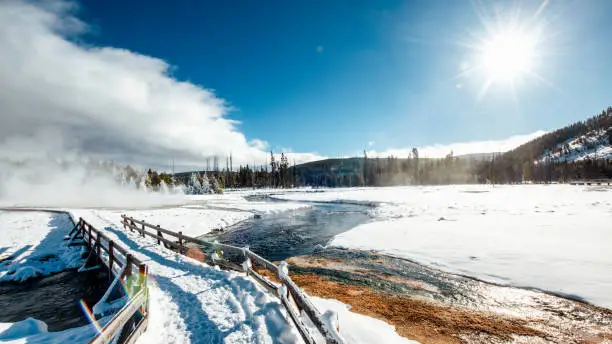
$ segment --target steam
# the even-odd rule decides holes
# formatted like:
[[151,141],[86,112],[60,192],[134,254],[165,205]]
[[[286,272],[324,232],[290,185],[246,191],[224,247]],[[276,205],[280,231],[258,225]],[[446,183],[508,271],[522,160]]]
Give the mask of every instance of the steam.
[[[234,165],[266,162],[268,143],[259,139],[249,140],[236,128],[238,123],[227,117],[229,105],[209,90],[193,84],[174,79],[170,74],[171,66],[159,59],[112,47],[94,47],[76,43],[89,27],[74,15],[76,7],[72,2],[53,0],[34,3],[20,0],[5,0],[0,2],[0,169],[0,202],[7,204],[50,206],[147,206],[177,201],[156,193],[146,193],[133,187],[136,181],[116,181],[114,177],[89,170],[91,161],[112,161],[150,167],[167,167],[174,160],[178,169],[202,168],[204,157],[216,155],[222,157],[232,153]],[[316,154],[291,153],[297,163],[319,158]]]
[[[18,0],[0,1],[0,120],[0,137],[7,138],[4,143],[18,148],[28,138],[50,132],[62,138],[62,149],[103,159],[151,166],[168,165],[173,158],[179,166],[201,166],[203,157],[215,155],[223,157],[231,152],[235,163],[265,162],[268,143],[260,140],[249,141],[236,127],[238,123],[227,117],[228,105],[211,91],[193,84],[176,80],[169,73],[171,66],[159,59],[112,47],[93,47],[77,44],[78,36],[87,31],[87,25],[73,15],[76,6],[62,1],[46,1],[44,7]],[[294,154],[296,160],[308,160],[317,156],[310,154]],[[39,145],[48,141],[35,141]]]
[[94,208],[98,207],[124,209],[129,208],[144,208],[167,205],[176,205],[185,203],[185,198],[179,195],[157,193],[155,192],[147,193],[141,189],[136,188],[134,184],[121,185],[119,181],[120,175],[113,175],[110,171],[97,167],[93,164],[83,164],[79,162],[61,163],[44,162],[39,159],[17,164],[4,162],[0,163],[0,167],[3,172],[0,176],[0,206],[42,207],[63,208]]

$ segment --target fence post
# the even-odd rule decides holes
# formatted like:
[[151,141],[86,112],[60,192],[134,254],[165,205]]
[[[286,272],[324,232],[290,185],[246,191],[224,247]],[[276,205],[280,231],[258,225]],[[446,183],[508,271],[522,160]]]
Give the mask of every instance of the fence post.
[[126,277],[132,274],[132,266],[131,268],[132,262],[132,255],[128,253],[126,256],[126,264],[124,269],[124,273]]
[[140,284],[140,289],[145,288],[146,286],[146,267],[144,264],[140,264],[138,267],[138,272]]
[[109,248],[109,265],[110,277],[112,281],[113,275],[113,269],[112,271],[114,256],[114,241],[110,240],[108,244]]
[[90,249],[93,249],[93,243],[92,230],[92,226],[88,224],[89,232],[89,239],[88,237],[89,245]]
[[[157,231],[157,237],[158,235],[157,241],[158,245],[162,243],[161,242],[160,237],[162,233],[161,233],[159,229]],[[161,225],[157,225],[158,229],[160,226]]]
[[148,314],[149,304],[149,299],[147,287],[147,273],[146,266],[145,264],[141,264],[140,266],[139,264],[139,271],[140,287],[139,291],[144,289],[144,291],[147,295],[145,304],[142,308],[144,314],[142,315],[146,316]]
[[124,217],[123,216],[125,216],[126,215],[122,215],[122,220],[122,222],[124,230],[126,229],[126,225],[127,219]]
[[144,238],[145,236],[145,227],[144,222],[141,227],[142,227],[141,232],[141,234]]
[[97,260],[99,263],[101,260],[101,244],[100,239],[101,235],[100,232],[97,232],[96,244]]
[[183,248],[182,231],[179,231],[178,234],[179,251],[179,253],[181,253],[182,255]]
[[133,227],[135,227],[135,225],[134,221],[130,219],[130,226],[129,228],[132,233],[133,231]]
[[127,287],[127,290],[129,294],[133,294],[135,293],[134,288],[134,282],[135,282],[133,278],[130,278],[132,274],[132,255],[128,253],[126,256],[126,265],[124,266],[123,273],[120,277],[121,278],[119,279],[124,278],[124,282]]

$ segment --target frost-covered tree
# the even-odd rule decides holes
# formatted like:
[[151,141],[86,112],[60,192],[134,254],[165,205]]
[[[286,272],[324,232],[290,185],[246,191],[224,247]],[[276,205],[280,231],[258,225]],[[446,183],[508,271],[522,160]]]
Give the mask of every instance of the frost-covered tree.
[[195,173],[192,173],[185,189],[185,193],[188,194],[201,194],[202,192],[202,184],[199,177],[197,173],[193,172]]
[[205,171],[203,175],[202,174],[201,190],[200,194],[206,194],[211,193],[211,188],[209,179]]
[[223,189],[222,185],[215,176],[216,175],[211,175],[210,181],[211,189],[212,192],[217,194],[221,194],[223,193]]

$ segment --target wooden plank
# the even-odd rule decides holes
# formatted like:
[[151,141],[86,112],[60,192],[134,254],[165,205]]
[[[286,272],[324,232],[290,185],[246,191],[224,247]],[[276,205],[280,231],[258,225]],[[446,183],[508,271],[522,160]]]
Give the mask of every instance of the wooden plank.
[[247,250],[247,254],[250,259],[255,263],[259,265],[263,266],[268,270],[276,275],[278,275],[278,268],[276,265],[262,257],[254,253],[249,250]]
[[[163,242],[167,245],[169,245],[178,248],[179,246],[177,243],[167,239],[162,236],[159,236],[155,234],[148,231],[145,231],[145,234],[150,236],[158,240],[158,242]],[[128,227],[131,227],[131,225],[128,225]],[[133,228],[137,229],[139,228],[135,227]]]
[[146,329],[148,325],[148,315],[147,317],[143,317],[136,327],[134,331],[127,337],[124,343],[125,344],[134,344],[138,338]]
[[248,273],[250,275],[254,277],[256,281],[257,281],[270,292],[274,294],[278,294],[277,293],[278,286],[272,282],[262,276],[255,271],[251,268],[249,268]]
[[[127,217],[125,217],[123,222],[121,223],[140,232],[140,229],[134,225],[138,224],[142,225],[144,223],[145,223],[145,227],[147,227],[163,233],[166,234],[177,237],[177,233],[163,228],[159,226],[155,226],[148,224],[142,221],[137,220]],[[130,222],[134,222],[135,224],[130,224]]]
[[287,275],[287,278],[283,278],[282,281],[293,298],[298,307],[299,308],[304,311],[326,340],[326,343],[331,344],[338,344],[340,343],[336,337],[330,332],[326,325],[321,319],[321,315],[311,302],[304,297],[303,294],[290,278]]
[[91,344],[105,344],[121,332],[121,330],[127,322],[146,302],[146,292],[143,290],[130,299],[128,303],[120,310],[102,330],[101,333],[89,342]]
[[281,302],[293,321],[297,328],[300,334],[306,343],[311,344],[315,344],[315,342],[308,331],[298,315],[290,304],[288,300],[285,295],[281,295],[280,298]]

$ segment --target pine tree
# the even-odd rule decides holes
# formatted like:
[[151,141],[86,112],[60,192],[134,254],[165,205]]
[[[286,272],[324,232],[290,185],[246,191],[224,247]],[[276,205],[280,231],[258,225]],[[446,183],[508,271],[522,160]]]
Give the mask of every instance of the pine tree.
[[211,193],[212,190],[211,189],[210,182],[206,172],[203,173],[202,177],[200,193],[198,194],[206,194]]

